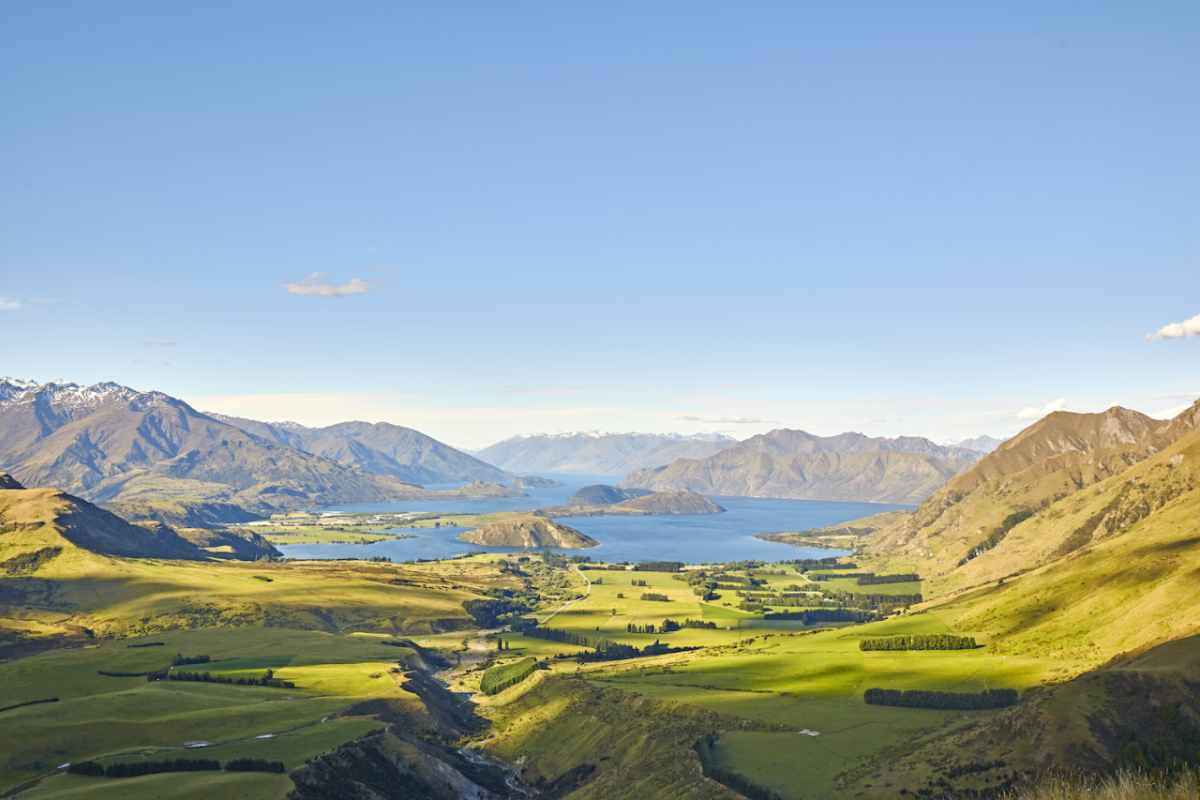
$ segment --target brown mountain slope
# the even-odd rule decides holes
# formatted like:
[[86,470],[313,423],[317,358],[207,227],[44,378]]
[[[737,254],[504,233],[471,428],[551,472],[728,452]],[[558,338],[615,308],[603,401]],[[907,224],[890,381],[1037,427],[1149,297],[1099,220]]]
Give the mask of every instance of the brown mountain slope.
[[364,472],[296,449],[277,445],[201,414],[182,401],[157,392],[139,392],[110,383],[85,388],[59,382],[27,390],[0,403],[0,465],[25,485],[55,487],[98,502],[153,497],[185,497],[238,503],[260,509],[283,509],[309,505],[423,499],[424,490],[392,477]]
[[691,491],[709,495],[745,496],[892,503],[918,503],[928,497],[949,478],[968,467],[969,463],[960,461],[941,461],[932,457],[897,451],[886,451],[857,454],[825,453],[793,453],[776,457],[736,446],[699,461],[680,459],[665,467],[637,471],[629,475],[619,484],[619,488],[641,488],[656,491]]
[[456,537],[461,540],[481,545],[505,547],[555,547],[567,549],[583,549],[597,546],[599,542],[573,529],[549,519],[533,516],[514,516],[497,521],[483,527],[465,532]]
[[[1157,421],[1126,409],[1114,408],[1099,414],[1053,413],[1003,445],[969,471],[950,480],[907,518],[867,538],[862,547],[880,568],[891,565],[914,569],[929,579],[925,594],[940,594],[971,584],[974,569],[958,569],[993,548],[1005,553],[1017,539],[1012,537],[1043,516],[1065,515],[1061,501],[1122,473],[1160,450],[1174,432],[1189,431],[1197,420],[1200,403],[1171,422]],[[1054,538],[1046,540],[1039,558],[1061,546],[1061,540]]]
[[312,428],[294,423],[266,423],[218,414],[209,416],[270,441],[299,449],[337,461],[342,464],[416,483],[444,483],[462,481],[483,481],[498,482],[512,480],[513,475],[412,429],[387,423],[345,422],[321,428]]

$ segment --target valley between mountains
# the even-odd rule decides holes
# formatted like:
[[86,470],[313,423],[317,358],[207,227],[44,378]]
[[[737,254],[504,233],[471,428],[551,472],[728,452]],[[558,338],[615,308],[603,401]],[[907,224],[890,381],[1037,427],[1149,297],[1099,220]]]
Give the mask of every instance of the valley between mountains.
[[[1200,401],[1168,421],[1118,407],[1096,414],[1052,412],[1008,440],[939,445],[916,436],[887,439],[781,430],[743,440],[602,433],[516,437],[471,455],[399,425],[356,423],[315,428],[206,414],[169,395],[106,384],[85,387],[4,379],[0,398],[0,794],[23,797],[558,798],[802,798],[1001,797],[1056,769],[1104,775],[1130,769],[1172,780],[1200,761]],[[903,503],[907,507],[820,527],[737,532],[790,546],[791,558],[703,563],[605,560],[603,543],[579,531],[589,517],[722,520],[722,496]],[[448,558],[301,560],[282,557],[284,542],[422,537],[445,523],[481,549]],[[614,478],[537,509],[530,497],[585,466]],[[473,503],[523,503],[500,511],[462,512]]]

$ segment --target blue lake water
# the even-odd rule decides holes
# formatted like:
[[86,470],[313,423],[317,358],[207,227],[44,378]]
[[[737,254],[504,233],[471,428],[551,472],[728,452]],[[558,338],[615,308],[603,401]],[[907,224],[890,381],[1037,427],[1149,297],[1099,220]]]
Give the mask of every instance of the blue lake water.
[[[757,540],[753,534],[820,528],[890,510],[910,509],[914,506],[843,502],[712,496],[712,500],[726,509],[725,514],[661,515],[638,517],[582,517],[565,519],[561,522],[599,541],[602,545],[585,550],[555,551],[590,555],[594,560],[615,561],[673,560],[693,564],[753,559],[768,561],[841,555],[844,551],[804,548]],[[521,548],[484,547],[455,539],[467,528],[444,527],[394,530],[418,538],[382,541],[368,545],[346,544],[303,544],[278,546],[286,557],[304,559],[389,557],[393,560],[446,558],[469,551],[512,552]],[[527,510],[560,504],[582,486],[600,483],[615,485],[620,479],[609,476],[554,475],[566,487],[524,490],[530,497],[348,505],[336,506],[332,510],[359,511],[400,511],[482,513],[512,510]],[[427,486],[429,489],[456,488],[462,484]]]

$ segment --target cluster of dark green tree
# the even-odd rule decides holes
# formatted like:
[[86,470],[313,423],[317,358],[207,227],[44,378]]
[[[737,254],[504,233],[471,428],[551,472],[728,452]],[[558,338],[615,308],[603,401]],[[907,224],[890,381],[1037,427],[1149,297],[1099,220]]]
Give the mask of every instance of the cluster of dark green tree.
[[210,663],[211,659],[209,655],[202,655],[190,657],[186,657],[179,653],[177,653],[172,660],[171,666],[178,666]]
[[801,620],[805,626],[824,622],[864,622],[870,620],[873,616],[870,612],[850,609],[815,609],[797,612],[778,612],[765,614],[764,619],[769,620]]
[[143,677],[148,675],[149,671],[137,672],[117,672],[113,671],[97,670],[97,674],[108,677],[124,678],[129,677]]
[[10,577],[31,575],[62,552],[62,547],[49,547],[40,549],[27,553],[20,554],[10,559],[0,562],[0,573]]
[[630,579],[631,586],[640,587],[644,587],[648,585],[646,579]]
[[780,564],[790,564],[798,570],[802,572],[817,569],[828,569],[840,566],[844,568],[852,569],[857,568],[857,564],[843,564],[839,565],[837,556],[818,559],[797,559],[781,561]]
[[957,566],[962,566],[975,557],[996,547],[1016,525],[1033,516],[1033,510],[1023,510],[1007,516],[998,528],[991,532],[988,537],[978,544],[959,562]]
[[511,599],[474,599],[461,602],[463,607],[477,625],[482,628],[491,628],[501,624],[502,618],[525,613],[529,611],[529,607],[521,600]]
[[991,689],[976,693],[966,693],[919,690],[904,690],[872,688],[864,691],[864,703],[875,705],[940,710],[971,711],[995,709],[1010,706],[1017,702],[1018,694],[1014,689]]
[[170,759],[172,760],[133,762],[119,762],[104,766],[92,761],[72,763],[68,768],[68,773],[93,777],[122,778],[137,777],[159,773],[220,770],[221,766],[219,761],[211,759]]
[[[1123,750],[1110,766],[1111,771],[1128,770],[1158,776],[1184,773],[1200,762],[1200,730],[1190,722],[1177,703],[1164,702],[1154,706],[1148,703],[1139,708],[1131,708],[1133,718],[1127,720],[1148,735],[1139,740],[1133,729],[1123,724],[1116,732],[1117,740],[1126,744]],[[1197,687],[1193,681],[1189,686]],[[1106,688],[1113,684],[1109,681]]]
[[692,629],[710,629],[714,630],[718,627],[715,622],[698,620],[685,619],[682,625],[683,628]]
[[947,778],[952,779],[969,774],[975,774],[992,770],[1005,768],[1006,764],[1003,760],[993,760],[995,761],[981,763],[975,762],[953,766],[945,772]]
[[555,568],[568,569],[572,569],[573,565],[570,559],[549,551],[542,551],[540,555],[544,563],[550,567]]
[[939,650],[960,650],[975,649],[978,645],[973,637],[958,636],[947,634],[917,634],[868,639],[860,640],[860,651],[916,651]]
[[642,562],[638,563],[633,566],[633,571],[676,573],[681,571],[684,565],[682,562],[670,561],[656,561],[652,562]]
[[698,756],[700,761],[704,777],[711,779],[727,787],[751,800],[781,800],[777,794],[757,784],[740,774],[716,765],[712,752],[714,738],[710,732],[695,743],[694,749]]
[[268,668],[260,677],[251,677],[247,676],[234,678],[221,675],[214,675],[208,672],[171,671],[168,675],[168,679],[173,681],[214,683],[247,686],[262,686],[276,688],[295,688],[294,682],[273,679],[273,670]]
[[224,766],[224,771],[237,772],[263,772],[283,774],[286,770],[284,762],[280,761],[271,761],[264,759],[241,758],[228,760]]
[[[652,623],[641,625],[630,623],[627,626],[627,632],[631,633],[646,634],[661,634],[673,632],[681,629],[684,625],[666,617],[657,627]],[[689,620],[685,620],[685,624],[693,621]]]
[[866,573],[852,572],[842,573],[830,572],[828,573],[818,573],[810,576],[811,580],[818,582],[839,579],[860,579],[866,577],[875,577],[875,573]]
[[744,600],[738,604],[738,609],[750,613],[759,613],[763,611],[764,607],[762,603],[748,600]]
[[513,663],[500,666],[493,666],[486,669],[481,679],[480,691],[486,695],[493,695],[523,681],[539,668],[537,660],[530,657]]
[[857,578],[856,584],[860,586],[890,584],[898,583],[917,582],[921,580],[918,574],[868,575]]
[[166,644],[163,642],[148,642],[150,643],[129,644],[125,646],[128,648],[141,648],[157,646],[163,646]]
[[641,594],[641,601],[669,602],[669,597],[666,595],[661,593],[645,592]]

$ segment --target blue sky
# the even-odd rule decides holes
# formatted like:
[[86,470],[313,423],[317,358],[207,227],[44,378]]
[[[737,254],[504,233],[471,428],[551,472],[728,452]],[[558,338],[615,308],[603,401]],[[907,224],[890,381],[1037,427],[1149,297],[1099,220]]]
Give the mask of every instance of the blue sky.
[[1200,6],[1194,3],[362,3],[58,3],[0,5],[0,315],[0,375],[88,383],[109,380],[184,397],[202,409],[318,424],[356,418],[410,425],[457,445],[478,447],[520,432],[590,429],[727,432],[740,438],[775,427],[955,438],[1010,435],[1049,407],[1093,412],[1116,402],[1155,414],[1198,397],[1200,392],[1200,259]]

